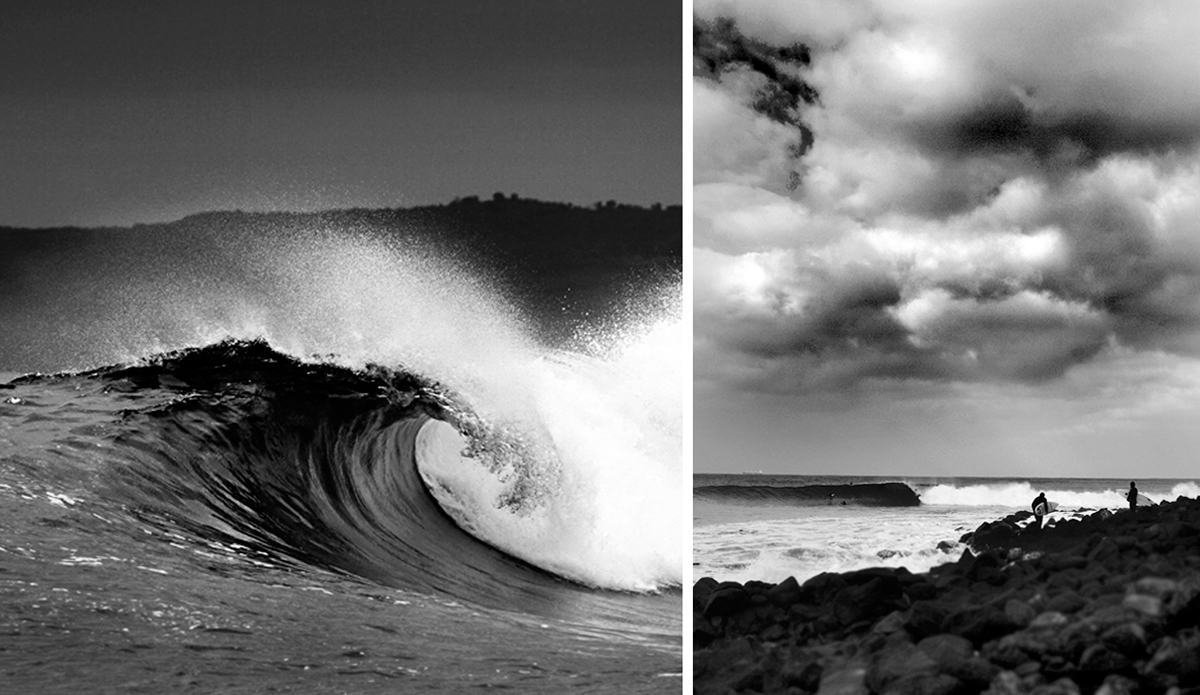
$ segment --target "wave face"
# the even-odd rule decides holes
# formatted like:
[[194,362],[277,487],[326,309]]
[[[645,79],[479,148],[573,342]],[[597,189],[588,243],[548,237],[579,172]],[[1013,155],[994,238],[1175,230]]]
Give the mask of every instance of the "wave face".
[[844,502],[851,505],[886,507],[919,506],[920,500],[914,490],[904,483],[890,482],[847,485],[712,485],[693,488],[694,498],[723,503],[762,504],[781,504],[795,506],[839,505]]
[[[678,488],[682,479],[679,283],[656,281],[639,290],[654,298],[612,325],[581,331],[571,351],[540,345],[519,311],[488,277],[419,244],[380,239],[371,233],[298,235],[211,230],[191,237],[118,242],[92,269],[42,287],[31,270],[14,283],[30,307],[56,322],[24,336],[27,353],[50,364],[87,370],[14,380],[18,411],[32,418],[39,402],[82,393],[93,411],[115,419],[87,424],[100,440],[80,451],[105,451],[102,484],[91,493],[121,499],[139,522],[279,566],[330,570],[396,587],[433,592],[481,605],[548,615],[569,613],[585,602],[591,614],[646,611],[636,597],[605,604],[611,592],[673,592],[682,582]],[[59,411],[36,414],[53,431]],[[67,438],[78,422],[63,420],[59,434]],[[655,608],[668,624],[677,607]]]

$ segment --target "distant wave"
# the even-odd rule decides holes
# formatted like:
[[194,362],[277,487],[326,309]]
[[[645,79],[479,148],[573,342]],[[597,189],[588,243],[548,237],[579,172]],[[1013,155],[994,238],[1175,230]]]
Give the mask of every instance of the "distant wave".
[[918,506],[921,502],[916,492],[905,483],[890,482],[850,485],[814,485],[792,486],[748,485],[719,485],[693,488],[693,497],[718,502],[747,504],[805,506],[825,505],[846,503],[852,505],[890,507]]
[[[1110,508],[1123,506],[1125,502],[1125,489],[1104,489],[1084,490],[1035,488],[1029,481],[991,484],[958,486],[952,485],[935,485],[919,493],[921,502],[928,505],[965,506],[997,506],[1027,508],[1038,492],[1044,492],[1049,500],[1055,502],[1063,509],[1082,508]],[[1175,484],[1167,494],[1147,493],[1156,502],[1174,500],[1181,496],[1190,497],[1200,497],[1200,486],[1193,482]]]

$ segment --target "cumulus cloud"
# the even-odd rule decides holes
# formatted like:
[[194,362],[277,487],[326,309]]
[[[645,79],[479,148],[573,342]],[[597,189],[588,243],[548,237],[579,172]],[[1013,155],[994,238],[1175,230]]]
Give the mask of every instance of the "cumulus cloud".
[[[696,378],[752,391],[812,392],[886,381],[1040,384],[1062,379],[1073,369],[1119,350],[1200,357],[1200,118],[1200,56],[1191,46],[1200,24],[1200,6],[1176,0],[1151,3],[912,0],[761,2],[698,1],[694,6],[701,24],[728,16],[755,47],[808,45],[812,62],[788,66],[788,74],[813,86],[820,100],[795,102],[791,120],[772,118],[754,106],[768,74],[740,68],[701,74],[694,81]],[[797,161],[792,150],[797,122],[812,129],[812,146]]]

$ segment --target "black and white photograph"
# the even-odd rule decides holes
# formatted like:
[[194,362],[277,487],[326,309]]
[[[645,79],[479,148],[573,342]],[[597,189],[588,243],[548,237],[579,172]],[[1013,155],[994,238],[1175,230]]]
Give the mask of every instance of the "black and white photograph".
[[696,0],[693,6],[691,238],[693,343],[692,675],[695,693],[1187,693],[1200,691],[1200,154],[1200,4],[1178,1],[1030,0]]
[[521,693],[678,693],[684,685],[683,578],[686,556],[685,386],[691,382],[684,311],[684,143],[687,10],[674,2],[215,0],[198,2],[18,0],[0,6],[0,689],[7,693],[381,693],[501,689]]

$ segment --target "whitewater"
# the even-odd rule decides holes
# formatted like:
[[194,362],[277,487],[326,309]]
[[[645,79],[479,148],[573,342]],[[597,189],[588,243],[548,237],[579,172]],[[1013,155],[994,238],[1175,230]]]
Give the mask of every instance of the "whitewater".
[[[791,575],[802,581],[822,572],[842,572],[878,566],[905,567],[916,573],[959,558],[966,548],[959,538],[983,524],[1029,508],[1033,499],[1040,491],[1059,506],[1046,523],[1071,515],[1124,508],[1129,480],[1048,478],[884,478],[855,476],[711,475],[696,474],[693,481],[693,581],[708,575],[719,580],[779,582]],[[1194,479],[1137,480],[1139,490],[1156,502],[1200,496],[1200,485]],[[886,485],[903,485],[919,503],[909,507],[906,499],[880,498],[855,489]],[[797,500],[796,488],[815,492]],[[828,490],[837,489],[831,499]]]

